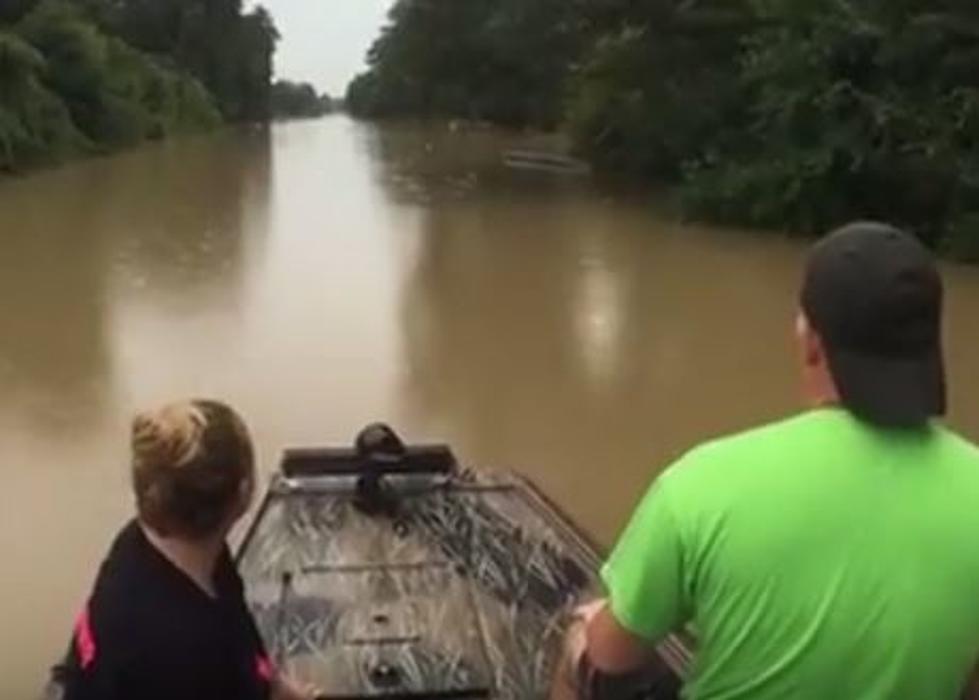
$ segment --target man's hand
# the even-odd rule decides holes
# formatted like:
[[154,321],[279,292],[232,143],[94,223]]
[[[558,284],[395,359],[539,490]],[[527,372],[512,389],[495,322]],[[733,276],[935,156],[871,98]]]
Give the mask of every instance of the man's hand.
[[605,608],[606,603],[602,598],[579,606],[573,614],[571,623],[569,627],[566,644],[566,651],[567,659],[573,670],[579,668],[584,655],[587,651],[588,630],[593,621]]
[[586,697],[588,689],[579,687],[581,682],[580,671],[586,663],[595,670],[608,675],[622,675],[638,669],[651,660],[651,646],[621,626],[616,620],[605,600],[599,600],[581,606],[576,610],[567,634],[564,650],[549,700],[580,700]]
[[283,675],[278,675],[273,683],[271,695],[272,700],[316,700],[320,694],[318,689],[311,685],[301,684]]
[[550,693],[549,700],[579,700],[581,694],[578,687],[578,672],[583,656],[586,652],[587,638],[586,632],[588,623],[592,618],[604,605],[604,601],[598,600],[579,607],[573,613],[565,638],[564,645]]

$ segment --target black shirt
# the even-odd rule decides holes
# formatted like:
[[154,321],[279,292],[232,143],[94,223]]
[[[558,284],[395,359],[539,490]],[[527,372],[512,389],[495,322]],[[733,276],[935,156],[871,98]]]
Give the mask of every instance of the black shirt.
[[272,667],[244,599],[242,582],[226,549],[215,573],[216,597],[210,597],[153,546],[135,521],[120,532],[99,572],[92,597],[78,621],[66,666],[64,700],[268,700]]

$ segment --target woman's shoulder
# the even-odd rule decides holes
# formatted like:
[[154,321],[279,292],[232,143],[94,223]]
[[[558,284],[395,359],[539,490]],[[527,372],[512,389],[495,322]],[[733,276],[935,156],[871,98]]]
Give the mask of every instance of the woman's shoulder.
[[230,549],[226,546],[219,557],[215,571],[215,581],[218,588],[222,595],[236,597],[242,597],[244,593],[244,584]]
[[[131,593],[140,582],[136,580],[145,575],[146,545],[145,538],[137,521],[133,520],[122,527],[113,540],[106,556],[99,568],[97,573],[92,596],[93,600],[104,597],[110,598],[114,601],[120,600],[118,593]],[[129,596],[123,596],[123,601]]]

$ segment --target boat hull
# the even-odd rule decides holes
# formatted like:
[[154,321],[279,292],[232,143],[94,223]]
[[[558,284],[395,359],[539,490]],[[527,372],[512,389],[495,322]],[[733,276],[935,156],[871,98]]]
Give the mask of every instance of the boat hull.
[[[383,481],[388,503],[380,509],[363,506],[360,480],[349,475],[277,477],[241,550],[239,565],[248,586],[249,601],[273,656],[288,671],[313,682],[330,698],[393,697],[487,697],[516,700],[547,697],[575,607],[601,594],[598,551],[532,484],[515,476],[452,472],[447,474],[389,476]],[[631,693],[614,697],[675,697],[686,652],[674,641],[662,647],[661,664],[630,680]]]

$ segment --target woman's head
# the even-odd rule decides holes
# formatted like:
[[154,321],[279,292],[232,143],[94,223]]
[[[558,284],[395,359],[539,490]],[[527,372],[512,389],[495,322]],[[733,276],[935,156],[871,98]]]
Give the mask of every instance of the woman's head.
[[246,511],[252,495],[254,480],[254,450],[244,421],[229,407],[216,401],[195,400],[170,404],[159,409],[138,414],[132,424],[132,478],[140,520],[161,536],[197,540],[224,533]]

